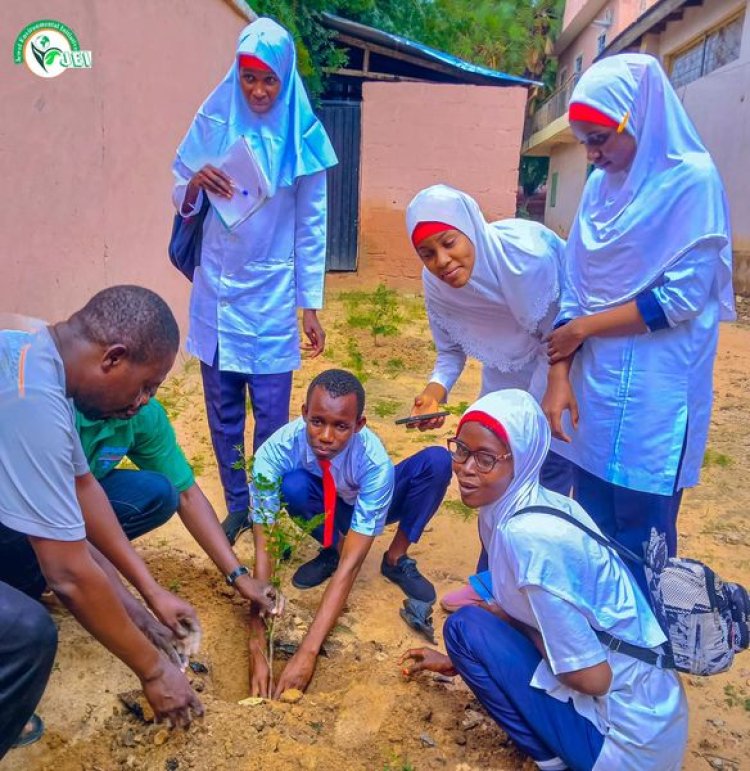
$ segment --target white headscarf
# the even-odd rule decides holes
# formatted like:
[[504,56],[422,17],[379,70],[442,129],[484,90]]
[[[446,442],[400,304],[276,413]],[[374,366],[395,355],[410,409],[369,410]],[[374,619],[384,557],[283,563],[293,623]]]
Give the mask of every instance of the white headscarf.
[[[427,309],[431,320],[440,327],[470,355],[487,365],[506,372],[518,370],[537,357],[539,350],[538,326],[559,296],[559,273],[563,242],[537,223],[513,219],[487,224],[476,201],[465,193],[441,183],[423,190],[414,197],[407,209],[406,218],[409,237],[420,222],[438,221],[448,224],[468,237],[475,249],[475,263],[469,282],[461,288],[453,288],[424,269],[422,275]],[[503,316],[508,317],[520,328],[516,334],[503,325]]]
[[[177,152],[175,171],[185,177],[185,167],[191,175],[208,163],[216,164],[239,137],[245,136],[266,175],[271,196],[280,187],[290,187],[296,179],[329,168],[337,163],[337,158],[325,130],[313,112],[297,69],[294,42],[288,31],[270,19],[260,18],[243,29],[239,38],[235,57],[226,76],[201,106]],[[254,55],[270,67],[281,81],[281,90],[271,109],[263,115],[256,114],[249,107],[240,85],[238,58],[242,54]]]
[[593,107],[619,123],[627,117],[626,130],[636,139],[637,149],[630,170],[614,174],[596,169],[588,179],[569,238],[565,266],[567,281],[579,304],[587,314],[625,303],[650,287],[689,250],[698,245],[716,244],[721,257],[715,290],[721,303],[721,320],[734,319],[730,225],[725,193],[717,170],[658,61],[649,55],[623,54],[600,60],[584,73],[574,90],[570,101]]
[[480,536],[485,547],[489,552],[493,532],[499,524],[503,523],[518,510],[535,502],[540,494],[539,472],[550,448],[551,435],[548,421],[533,396],[521,389],[505,389],[487,394],[472,404],[465,413],[478,412],[486,414],[502,425],[508,436],[514,471],[513,479],[501,499],[479,509]]

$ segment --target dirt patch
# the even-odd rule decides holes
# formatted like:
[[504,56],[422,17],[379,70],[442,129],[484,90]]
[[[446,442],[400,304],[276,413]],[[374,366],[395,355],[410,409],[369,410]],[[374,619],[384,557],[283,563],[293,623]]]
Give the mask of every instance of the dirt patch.
[[[535,767],[512,747],[462,683],[428,677],[405,683],[396,662],[401,652],[423,642],[399,618],[402,593],[379,575],[380,558],[393,531],[378,539],[364,565],[346,609],[326,645],[307,695],[296,705],[267,702],[252,707],[237,703],[249,695],[245,603],[234,597],[177,519],[137,543],[158,581],[196,605],[205,630],[201,658],[209,671],[191,675],[207,708],[207,716],[188,731],[164,734],[162,727],[142,724],[124,708],[116,695],[138,686],[133,676],[73,621],[55,602],[50,609],[60,629],[60,648],[50,684],[39,709],[47,724],[46,737],[35,746],[10,753],[1,766],[9,771],[107,771],[121,769],[225,771],[308,769],[379,771],[451,769],[458,771],[530,770]],[[681,553],[707,560],[722,576],[750,585],[750,499],[745,481],[750,473],[750,328],[729,325],[722,330],[710,448],[701,486],[687,493],[680,517]],[[291,409],[296,414],[311,376],[330,365],[353,367],[350,340],[355,339],[367,380],[369,425],[381,436],[395,461],[430,443],[443,443],[456,425],[453,419],[445,430],[426,435],[393,426],[393,418],[408,413],[411,401],[429,374],[434,354],[419,300],[404,296],[399,300],[404,319],[398,337],[384,338],[375,346],[369,334],[347,328],[346,302],[333,296],[323,317],[329,332],[329,351],[322,361],[305,362],[304,375],[296,374]],[[691,736],[685,769],[747,769],[750,747],[750,654],[744,653],[730,673],[709,679],[685,678],[691,710]],[[458,585],[474,568],[478,547],[475,520],[465,518],[454,488],[413,554],[441,593]],[[208,437],[197,368],[191,360],[162,392],[187,455],[196,467],[202,487],[223,517],[224,507]],[[299,592],[285,582],[291,608],[280,626],[278,640],[291,645],[300,640],[317,606],[323,589]],[[479,368],[471,363],[452,396],[452,404],[471,401],[479,387]],[[236,549],[242,561],[252,561],[252,542],[246,536]],[[434,612],[439,641],[444,613]],[[300,562],[315,551],[310,544],[297,557]]]

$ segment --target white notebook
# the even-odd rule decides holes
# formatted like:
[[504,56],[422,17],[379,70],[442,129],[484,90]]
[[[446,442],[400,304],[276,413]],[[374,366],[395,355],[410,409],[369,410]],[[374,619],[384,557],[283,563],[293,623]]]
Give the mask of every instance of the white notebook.
[[241,136],[229,149],[224,157],[217,166],[229,176],[235,187],[233,196],[229,199],[210,193],[208,195],[212,205],[222,222],[229,230],[233,230],[255,213],[268,199],[269,187],[264,173],[245,138]]

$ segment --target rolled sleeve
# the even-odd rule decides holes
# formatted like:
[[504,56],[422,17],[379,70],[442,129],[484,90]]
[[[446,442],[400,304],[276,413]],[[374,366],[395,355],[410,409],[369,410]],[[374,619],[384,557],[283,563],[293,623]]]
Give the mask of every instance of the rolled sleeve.
[[176,210],[182,217],[186,218],[191,216],[199,211],[203,202],[203,191],[199,190],[196,200],[192,206],[185,207],[184,202],[188,184],[192,176],[192,172],[177,158],[173,167],[173,173],[175,179],[172,194],[172,198],[173,204]]
[[279,492],[283,476],[294,469],[293,442],[287,441],[285,436],[278,432],[265,441],[254,457],[249,491],[252,521],[259,524],[271,524],[275,522],[281,504]]
[[527,596],[539,630],[542,636],[550,668],[555,675],[575,671],[596,665],[607,659],[607,654],[583,613],[566,601],[539,586],[530,585],[523,588]]
[[650,332],[653,332],[670,327],[666,316],[660,304],[652,290],[645,290],[636,297],[636,304],[639,312]]
[[321,309],[323,305],[323,298],[325,274],[327,226],[327,185],[326,172],[322,171],[311,175],[301,177],[297,182],[296,197],[295,241],[295,273],[297,306],[306,309]]
[[354,507],[351,523],[351,529],[360,534],[368,536],[376,536],[382,533],[393,496],[395,473],[392,462],[373,464],[363,472],[363,480]]
[[718,246],[710,244],[701,244],[689,250],[668,270],[663,275],[661,283],[650,291],[662,310],[664,316],[670,327],[698,316],[706,306],[716,279],[716,273],[720,258]]

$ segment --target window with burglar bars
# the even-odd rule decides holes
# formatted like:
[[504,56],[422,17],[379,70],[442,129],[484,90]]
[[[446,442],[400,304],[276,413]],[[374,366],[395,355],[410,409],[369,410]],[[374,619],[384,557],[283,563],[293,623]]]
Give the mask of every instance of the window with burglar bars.
[[745,13],[744,12],[709,32],[689,47],[671,58],[670,78],[675,89],[684,86],[735,60],[739,57]]

